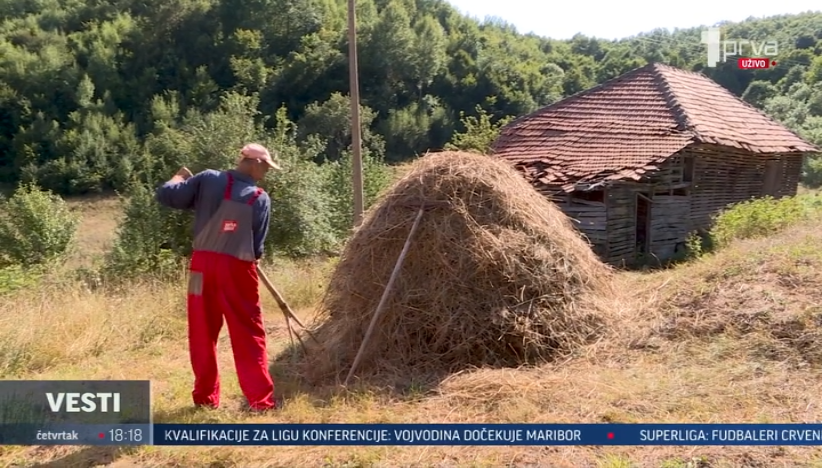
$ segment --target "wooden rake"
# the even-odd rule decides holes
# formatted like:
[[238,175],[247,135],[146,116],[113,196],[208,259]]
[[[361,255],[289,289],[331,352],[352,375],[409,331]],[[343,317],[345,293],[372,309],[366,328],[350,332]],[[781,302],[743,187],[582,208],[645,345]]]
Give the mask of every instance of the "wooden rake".
[[300,320],[275,287],[263,270],[258,265],[257,268],[259,278],[273,296],[284,316],[286,323],[292,347],[294,347],[294,337],[296,337],[302,347],[303,351],[308,355],[308,350],[300,335],[294,329],[291,320],[297,323],[316,343],[322,347],[322,345],[319,341],[311,332]]
[[347,386],[349,382],[356,370],[361,360],[368,343],[373,333],[377,323],[383,311],[392,290],[394,283],[398,276],[411,245],[412,240],[419,226],[423,214],[427,207],[423,204],[419,206],[416,217],[407,237],[402,250],[399,255],[385,289],[377,306],[373,316],[354,361],[342,386]]

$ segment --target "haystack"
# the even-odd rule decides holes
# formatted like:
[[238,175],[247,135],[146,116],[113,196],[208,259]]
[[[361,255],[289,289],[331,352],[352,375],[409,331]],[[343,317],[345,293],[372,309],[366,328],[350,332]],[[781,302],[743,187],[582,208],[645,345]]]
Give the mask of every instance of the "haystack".
[[443,152],[425,156],[372,207],[348,243],[333,274],[322,307],[321,325],[314,330],[326,350],[308,355],[307,370],[316,379],[344,378],[358,351],[421,204],[427,206],[394,287],[357,370],[359,377],[381,373],[413,375],[454,371],[471,366],[514,366],[556,358],[599,336],[608,323],[590,304],[589,299],[608,290],[610,269],[597,259],[589,246],[559,209],[537,192],[508,164],[490,157],[460,152]]

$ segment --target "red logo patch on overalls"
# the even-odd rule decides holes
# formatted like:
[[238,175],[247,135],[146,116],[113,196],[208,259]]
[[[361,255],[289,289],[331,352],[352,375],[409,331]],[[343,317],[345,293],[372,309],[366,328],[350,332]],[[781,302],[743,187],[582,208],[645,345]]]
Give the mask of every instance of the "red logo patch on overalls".
[[237,222],[232,220],[225,220],[227,221],[223,221],[222,230],[224,232],[232,232],[236,230],[237,226]]

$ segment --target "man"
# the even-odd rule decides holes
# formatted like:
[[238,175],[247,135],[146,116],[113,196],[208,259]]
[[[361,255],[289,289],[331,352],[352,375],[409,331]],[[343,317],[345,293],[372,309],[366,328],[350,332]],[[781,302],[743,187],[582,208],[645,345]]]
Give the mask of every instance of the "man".
[[216,408],[220,405],[220,386],[216,352],[217,340],[225,318],[227,324],[240,386],[252,410],[264,411],[276,407],[273,395],[273,382],[268,370],[265,330],[263,326],[256,266],[263,253],[263,244],[269,228],[270,198],[257,184],[271,169],[281,170],[265,147],[257,144],[250,144],[242,148],[236,169],[228,171],[205,170],[193,176],[185,166],[155,192],[158,202],[170,208],[195,211],[194,239],[187,300],[190,356],[195,379],[192,397],[196,406]]

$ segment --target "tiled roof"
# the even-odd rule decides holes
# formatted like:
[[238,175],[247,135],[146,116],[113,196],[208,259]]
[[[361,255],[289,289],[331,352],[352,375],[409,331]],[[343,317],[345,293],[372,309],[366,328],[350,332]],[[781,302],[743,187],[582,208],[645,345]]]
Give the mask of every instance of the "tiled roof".
[[661,162],[691,143],[698,142],[729,146],[759,153],[815,152],[820,151],[704,75],[659,64],[649,64],[518,119],[503,128],[493,148],[496,155],[516,164],[532,181],[553,185],[562,184],[570,191],[576,183],[592,183],[616,179],[640,179],[643,173],[654,170]]

